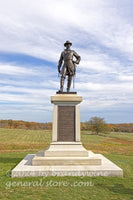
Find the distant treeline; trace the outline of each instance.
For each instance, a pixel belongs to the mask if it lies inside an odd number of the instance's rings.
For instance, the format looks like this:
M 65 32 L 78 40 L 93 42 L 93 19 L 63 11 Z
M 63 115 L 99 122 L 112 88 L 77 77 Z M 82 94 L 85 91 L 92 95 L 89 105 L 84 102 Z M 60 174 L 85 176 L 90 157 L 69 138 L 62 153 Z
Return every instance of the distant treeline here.
M 24 121 L 20 120 L 22 121 L 18 121 L 10 119 L 8 120 L 0 120 L 0 128 L 4 128 L 15 129 L 23 129 L 38 130 L 52 130 L 52 123 L 44 123 L 30 122 Z
M 133 123 L 122 123 L 120 124 L 106 124 L 107 126 L 108 132 L 122 132 L 133 133 Z M 83 123 L 81 123 L 81 130 L 90 130 L 90 124 L 87 122 Z
M 22 129 L 39 130 L 52 130 L 52 123 L 48 122 L 49 123 L 41 123 L 33 122 L 21 121 L 23 120 L 19 121 L 10 119 L 8 120 L 0 120 L 0 128 L 18 129 Z M 123 123 L 119 124 L 107 124 L 108 128 L 108 132 L 133 132 L 133 123 Z M 86 131 L 84 130 L 89 131 L 90 131 L 90 124 L 87 122 L 81 122 L 81 130 Z

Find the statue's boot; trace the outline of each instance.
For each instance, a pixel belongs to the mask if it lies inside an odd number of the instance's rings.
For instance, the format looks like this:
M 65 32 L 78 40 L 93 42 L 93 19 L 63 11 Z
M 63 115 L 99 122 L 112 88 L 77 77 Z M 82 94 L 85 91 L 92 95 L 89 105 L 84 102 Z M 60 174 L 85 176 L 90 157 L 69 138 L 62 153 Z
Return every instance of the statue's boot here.
M 63 92 L 64 81 L 64 77 L 61 77 L 60 84 L 60 88 L 59 92 Z
M 71 91 L 70 90 L 72 78 L 72 76 L 68 76 L 67 88 L 67 92 Z

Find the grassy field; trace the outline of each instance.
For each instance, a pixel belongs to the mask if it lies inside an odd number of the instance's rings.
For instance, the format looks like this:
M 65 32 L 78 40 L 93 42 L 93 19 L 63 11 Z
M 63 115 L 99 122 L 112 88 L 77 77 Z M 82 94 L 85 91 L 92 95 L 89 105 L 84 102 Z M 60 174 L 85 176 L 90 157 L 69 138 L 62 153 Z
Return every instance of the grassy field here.
M 82 132 L 81 137 L 82 142 L 85 147 L 89 150 L 91 150 L 96 153 L 101 153 L 105 156 L 111 160 L 124 170 L 124 178 L 114 177 L 51 177 L 21 178 L 10 178 L 11 169 L 12 169 L 29 153 L 37 153 L 37 151 L 42 150 L 49 146 L 52 137 L 50 131 L 40 131 L 24 130 L 4 129 L 0 129 L 0 199 L 10 199 L 15 200 L 19 199 L 34 200 L 38 199 L 43 200 L 55 200 L 53 199 L 61 200 L 59 199 L 66 200 L 108 200 L 112 199 L 123 200 L 129 200 L 133 199 L 133 195 L 132 191 L 133 185 L 133 156 L 132 158 L 133 150 L 133 133 L 119 133 L 115 134 L 113 133 L 109 134 L 91 135 L 87 132 Z

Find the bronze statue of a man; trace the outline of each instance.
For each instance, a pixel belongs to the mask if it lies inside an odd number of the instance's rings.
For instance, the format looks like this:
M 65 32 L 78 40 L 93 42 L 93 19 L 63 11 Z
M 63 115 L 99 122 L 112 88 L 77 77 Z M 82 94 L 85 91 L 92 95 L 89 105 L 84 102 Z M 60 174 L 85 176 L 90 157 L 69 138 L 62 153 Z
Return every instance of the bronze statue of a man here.
M 64 45 L 66 48 L 61 54 L 58 64 L 58 71 L 61 75 L 60 85 L 60 89 L 59 92 L 63 92 L 64 81 L 67 74 L 68 78 L 67 85 L 67 92 L 71 91 L 70 90 L 72 78 L 75 74 L 76 68 L 76 64 L 79 64 L 81 58 L 80 57 L 75 51 L 70 49 L 70 46 L 73 44 L 69 41 L 66 41 L 64 44 Z M 73 59 L 75 56 L 76 60 Z M 63 62 L 63 66 L 62 66 L 62 62 Z M 61 70 L 61 65 L 62 67 L 62 68 Z

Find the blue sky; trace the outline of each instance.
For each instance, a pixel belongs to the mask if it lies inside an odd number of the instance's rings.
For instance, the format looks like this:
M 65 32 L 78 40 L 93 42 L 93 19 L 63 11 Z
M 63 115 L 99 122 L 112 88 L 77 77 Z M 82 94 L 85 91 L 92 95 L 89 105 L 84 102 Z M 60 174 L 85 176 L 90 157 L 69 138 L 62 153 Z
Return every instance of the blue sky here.
M 72 48 L 81 56 L 81 61 L 77 69 L 75 89 L 79 95 L 83 95 L 83 101 L 80 105 L 81 115 L 81 121 L 85 121 L 94 116 L 103 117 L 109 123 L 126 123 L 133 122 L 133 14 L 132 10 L 133 6 L 133 1 L 129 0 L 75 0 L 71 1 L 57 0 L 0 0 L 0 92 L 0 119 L 9 119 L 42 122 L 47 122 L 52 121 L 52 114 L 53 106 L 50 102 L 50 97 L 55 94 L 59 87 L 59 80 L 57 70 L 57 65 L 61 52 L 64 48 L 63 45 L 66 40 L 70 40 L 73 44 Z

